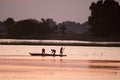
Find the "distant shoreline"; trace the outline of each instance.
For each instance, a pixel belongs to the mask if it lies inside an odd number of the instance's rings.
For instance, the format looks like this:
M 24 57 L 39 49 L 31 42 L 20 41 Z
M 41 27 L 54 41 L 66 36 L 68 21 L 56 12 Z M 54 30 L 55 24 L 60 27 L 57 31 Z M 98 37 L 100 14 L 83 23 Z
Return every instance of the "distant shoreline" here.
M 9 39 L 0 39 L 0 45 L 49 45 L 53 46 L 51 45 L 60 46 L 89 46 L 104 47 L 120 47 L 120 42 L 99 42 L 85 41 L 77 41 L 63 40 L 23 40 Z

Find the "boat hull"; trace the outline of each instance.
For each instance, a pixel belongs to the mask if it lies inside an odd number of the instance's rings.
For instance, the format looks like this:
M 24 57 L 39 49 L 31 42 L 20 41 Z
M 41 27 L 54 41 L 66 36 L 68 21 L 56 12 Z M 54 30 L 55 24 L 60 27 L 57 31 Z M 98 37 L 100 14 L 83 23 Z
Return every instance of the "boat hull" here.
M 55 54 L 48 54 L 36 53 L 28 53 L 32 56 L 58 56 L 63 57 L 68 55 L 63 55 L 57 54 L 53 55 Z

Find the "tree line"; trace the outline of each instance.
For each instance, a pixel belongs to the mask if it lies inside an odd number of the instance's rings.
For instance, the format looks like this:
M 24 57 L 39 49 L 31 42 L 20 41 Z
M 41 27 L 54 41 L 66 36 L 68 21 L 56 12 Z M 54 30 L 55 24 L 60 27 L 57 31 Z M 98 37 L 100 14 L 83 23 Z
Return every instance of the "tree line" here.
M 91 30 L 93 34 L 93 36 L 102 37 L 117 36 L 120 38 L 120 6 L 118 2 L 114 0 L 100 0 L 95 3 L 94 1 L 89 8 L 91 12 L 91 17 L 90 15 L 88 21 L 91 26 L 92 26 Z
M 58 33 L 58 30 L 64 34 L 66 29 L 64 25 L 63 24 L 59 25 L 57 25 L 57 23 L 52 19 L 45 19 L 43 18 L 39 21 L 35 19 L 27 19 L 19 21 L 16 22 L 13 18 L 8 18 L 4 21 L 0 23 L 4 26 L 3 29 L 4 27 L 3 31 L 1 28 L 0 32 L 1 30 L 1 33 L 6 33 L 4 34 L 10 35 L 11 38 L 22 38 L 28 36 L 36 36 L 45 35 L 43 36 L 50 34 L 54 34 Z
M 106 38 L 112 36 L 117 36 L 120 40 L 120 6 L 118 2 L 114 0 L 100 0 L 95 3 L 96 2 L 92 2 L 89 8 L 91 12 L 91 14 L 88 18 L 88 21 L 87 21 L 91 27 L 89 30 L 92 34 L 93 38 L 94 37 Z M 34 36 L 53 34 L 57 34 L 58 32 L 62 32 L 60 33 L 65 34 L 66 29 L 67 29 L 65 25 L 66 25 L 65 22 L 57 24 L 53 19 L 45 19 L 43 18 L 39 21 L 35 19 L 28 19 L 15 22 L 13 18 L 7 18 L 9 19 L 4 20 L 6 21 L 0 22 L 0 26 L 1 24 L 5 27 L 4 28 L 0 28 L 0 33 L 3 32 L 9 35 L 14 38 L 19 38 L 24 37 L 29 35 Z

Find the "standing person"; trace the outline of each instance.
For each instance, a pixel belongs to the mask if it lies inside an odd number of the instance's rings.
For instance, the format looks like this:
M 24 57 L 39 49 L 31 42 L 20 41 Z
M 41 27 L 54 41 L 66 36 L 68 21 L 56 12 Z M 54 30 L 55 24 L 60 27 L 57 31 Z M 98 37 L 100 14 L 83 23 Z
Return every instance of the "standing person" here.
M 61 47 L 60 50 L 60 55 L 63 55 L 63 50 L 66 48 Z
M 45 50 L 46 49 L 42 48 L 42 54 L 45 54 Z

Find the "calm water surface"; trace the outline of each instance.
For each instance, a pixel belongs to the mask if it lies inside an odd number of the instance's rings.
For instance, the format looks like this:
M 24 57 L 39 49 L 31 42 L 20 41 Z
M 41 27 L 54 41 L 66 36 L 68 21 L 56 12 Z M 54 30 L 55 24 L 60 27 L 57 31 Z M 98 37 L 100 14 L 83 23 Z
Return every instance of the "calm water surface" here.
M 112 62 L 96 61 L 99 60 L 120 60 L 120 48 L 118 47 L 101 47 L 75 46 L 62 46 L 65 48 L 64 53 L 65 55 L 66 53 L 67 57 L 43 57 L 39 56 L 35 57 L 29 55 L 29 52 L 41 53 L 41 49 L 44 48 L 46 49 L 46 53 L 52 54 L 51 53 L 51 49 L 56 49 L 57 51 L 56 55 L 57 54 L 59 54 L 59 50 L 61 46 L 36 46 L 18 45 L 0 45 L 0 80 L 21 80 L 19 79 L 26 80 L 120 80 L 120 63 L 118 62 Z M 95 61 L 91 61 L 89 60 L 97 60 Z
M 89 60 L 93 59 L 94 61 L 94 59 L 103 60 L 120 60 L 120 47 L 93 47 L 85 46 L 87 47 L 83 46 L 62 46 L 65 48 L 64 53 L 65 54 L 68 56 L 63 58 L 68 59 L 85 59 Z M 27 56 L 32 57 L 29 54 L 29 52 L 41 53 L 41 49 L 44 48 L 46 49 L 46 53 L 50 53 L 51 55 L 51 49 L 55 49 L 57 50 L 56 54 L 60 54 L 59 53 L 60 50 L 59 50 L 61 46 L 34 46 L 18 45 L 0 45 L 0 56 L 9 56 L 7 55 L 12 56 Z M 46 57 L 49 58 L 54 58 L 52 57 Z M 40 55 L 39 57 L 41 58 Z M 59 57 L 54 57 L 57 58 Z

